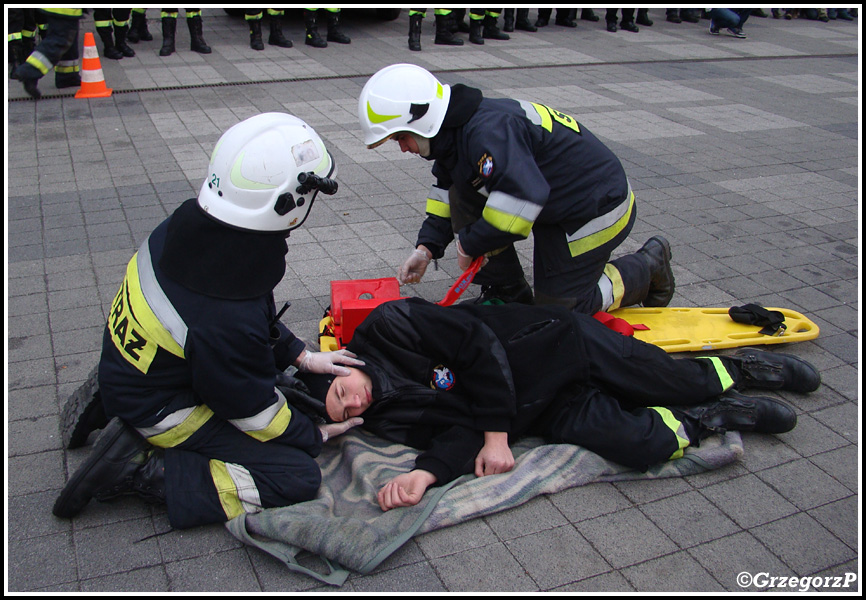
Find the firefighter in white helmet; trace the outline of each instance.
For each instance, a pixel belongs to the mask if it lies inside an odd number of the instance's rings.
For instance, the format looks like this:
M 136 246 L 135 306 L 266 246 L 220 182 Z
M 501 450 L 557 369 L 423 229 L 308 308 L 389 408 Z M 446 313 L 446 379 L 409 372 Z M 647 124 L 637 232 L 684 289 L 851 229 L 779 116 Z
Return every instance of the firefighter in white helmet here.
M 583 125 L 570 116 L 542 104 L 521 100 L 484 98 L 480 90 L 461 84 L 448 86 L 417 65 L 399 64 L 383 68 L 368 80 L 359 97 L 359 118 L 366 145 L 372 149 L 390 139 L 396 140 L 404 152 L 413 152 L 433 162 L 432 172 L 436 180 L 427 199 L 427 216 L 420 229 L 415 249 L 397 273 L 402 284 L 419 282 L 431 260 L 441 257 L 456 233 L 459 266 L 464 269 L 479 255 L 490 259 L 474 280 L 483 287 L 477 302 L 492 300 L 562 304 L 584 314 L 630 305 L 667 306 L 675 293 L 669 242 L 659 236 L 652 237 L 638 252 L 610 261 L 611 254 L 628 236 L 636 217 L 634 196 L 619 159 Z M 534 238 L 534 298 L 513 244 L 528 237 L 531 232 Z
M 273 291 L 285 274 L 288 233 L 304 224 L 318 193 L 336 193 L 335 164 L 317 133 L 300 119 L 283 113 L 264 113 L 237 124 L 224 133 L 215 147 L 199 196 L 185 202 L 149 235 L 128 265 L 125 278 L 111 306 L 98 371 L 99 391 L 106 415 L 112 418 L 96 441 L 87 461 L 73 474 L 54 506 L 54 515 L 71 519 L 93 498 L 103 501 L 128 492 L 165 502 L 172 527 L 184 528 L 231 519 L 240 514 L 311 499 L 316 495 L 322 476 L 314 459 L 326 439 L 350 428 L 318 425 L 294 406 L 296 390 L 277 386 L 290 364 L 305 372 L 347 374 L 346 366 L 360 364 L 349 352 L 312 352 L 279 321 Z

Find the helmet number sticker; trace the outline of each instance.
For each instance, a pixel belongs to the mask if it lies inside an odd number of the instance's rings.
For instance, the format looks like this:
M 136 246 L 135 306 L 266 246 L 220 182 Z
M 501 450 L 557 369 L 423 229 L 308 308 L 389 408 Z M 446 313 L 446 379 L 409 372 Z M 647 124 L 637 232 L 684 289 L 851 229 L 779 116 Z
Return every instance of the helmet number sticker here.
M 309 139 L 304 142 L 292 146 L 292 153 L 297 167 L 299 167 L 303 165 L 319 159 L 321 155 L 312 139 Z
M 220 183 L 220 179 L 217 175 L 217 174 L 213 173 L 211 176 L 211 186 L 215 186 L 215 187 L 219 188 Z

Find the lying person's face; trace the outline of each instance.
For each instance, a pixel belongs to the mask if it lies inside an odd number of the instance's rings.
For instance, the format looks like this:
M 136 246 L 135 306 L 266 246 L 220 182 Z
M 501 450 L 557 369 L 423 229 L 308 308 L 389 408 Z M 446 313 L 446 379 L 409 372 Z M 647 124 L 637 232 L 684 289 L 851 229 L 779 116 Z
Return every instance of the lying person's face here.
M 349 367 L 351 374 L 347 376 L 338 376 L 332 382 L 326 397 L 326 409 L 329 417 L 335 422 L 343 422 L 352 417 L 361 415 L 370 405 L 373 401 L 372 392 L 372 380 L 367 374 L 358 369 Z

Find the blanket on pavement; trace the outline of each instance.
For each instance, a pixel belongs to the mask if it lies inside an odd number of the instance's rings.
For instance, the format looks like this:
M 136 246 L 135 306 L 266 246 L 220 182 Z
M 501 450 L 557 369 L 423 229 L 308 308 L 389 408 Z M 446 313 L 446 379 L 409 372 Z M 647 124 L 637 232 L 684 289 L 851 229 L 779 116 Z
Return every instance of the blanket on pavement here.
M 324 478 L 317 498 L 308 502 L 241 515 L 225 524 L 229 531 L 240 540 L 271 554 L 293 571 L 305 574 L 331 585 L 342 586 L 351 571 L 369 573 L 414 536 L 518 506 L 537 496 L 591 483 L 686 476 L 718 468 L 739 460 L 744 452 L 739 432 L 731 432 L 704 440 L 699 448 L 689 447 L 682 458 L 658 465 L 643 473 L 608 461 L 582 447 L 562 444 L 546 444 L 539 438 L 527 438 L 512 446 L 516 466 L 508 473 L 479 478 L 468 474 L 444 486 L 429 488 L 419 505 L 382 512 L 376 501 L 377 491 L 393 477 L 412 469 L 418 451 L 356 429 L 327 443 L 318 459 Z M 297 560 L 305 551 L 321 559 L 323 568 L 317 569 L 303 565 Z

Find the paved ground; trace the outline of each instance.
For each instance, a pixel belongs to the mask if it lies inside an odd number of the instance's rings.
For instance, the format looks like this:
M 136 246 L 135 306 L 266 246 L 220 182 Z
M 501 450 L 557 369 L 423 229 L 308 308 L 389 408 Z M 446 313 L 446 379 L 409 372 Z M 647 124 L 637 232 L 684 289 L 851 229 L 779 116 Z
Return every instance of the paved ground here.
M 820 366 L 825 385 L 810 397 L 782 394 L 798 409 L 799 426 L 779 437 L 745 435 L 744 461 L 718 472 L 684 479 L 586 486 L 535 500 L 515 510 L 413 539 L 373 574 L 350 577 L 343 591 L 732 591 L 768 589 L 766 581 L 741 588 L 737 573 L 825 577 L 859 573 L 859 118 L 859 22 L 753 19 L 746 24 L 747 40 L 708 35 L 707 24 L 667 24 L 661 9 L 650 10 L 656 25 L 633 32 L 606 33 L 603 23 L 580 22 L 576 30 L 551 25 L 535 34 L 514 32 L 512 40 L 453 48 L 432 45 L 432 9 L 424 26 L 423 53 L 406 51 L 407 11 L 397 21 L 379 22 L 370 10 L 351 11 L 344 21 L 353 44 L 318 50 L 303 46 L 301 18 L 292 12 L 285 27 L 296 47 L 251 51 L 244 23 L 216 9 L 205 9 L 205 38 L 215 51 L 206 57 L 189 51 L 186 27 L 178 27 L 178 53 L 162 59 L 156 8 L 149 11 L 154 41 L 136 45 L 137 57 L 101 61 L 112 98 L 80 101 L 45 77 L 41 102 L 26 101 L 19 82 L 10 81 L 7 109 L 7 399 L 8 514 L 7 591 L 329 591 L 237 541 L 220 525 L 144 539 L 169 528 L 165 512 L 134 501 L 90 506 L 72 522 L 55 519 L 49 509 L 67 477 L 87 454 L 87 449 L 65 452 L 58 434 L 58 410 L 97 361 L 105 313 L 130 257 L 149 231 L 199 188 L 211 149 L 223 130 L 254 113 L 278 110 L 297 114 L 316 128 L 339 162 L 340 194 L 317 203 L 307 226 L 290 238 L 289 269 L 275 296 L 293 303 L 284 320 L 300 335 L 313 338 L 333 279 L 391 276 L 410 249 L 423 213 L 430 165 L 391 146 L 365 151 L 356 119 L 356 99 L 367 77 L 386 64 L 410 60 L 434 71 L 447 83 L 470 82 L 492 96 L 526 97 L 568 112 L 606 141 L 623 160 L 639 202 L 639 221 L 622 251 L 632 251 L 657 232 L 672 241 L 678 287 L 675 306 L 731 306 L 752 302 L 801 310 L 822 327 L 819 339 L 784 348 Z M 458 273 L 452 248 L 438 270 L 408 293 L 439 299 Z M 81 31 L 94 31 L 88 17 Z M 529 257 L 531 241 L 519 249 Z

